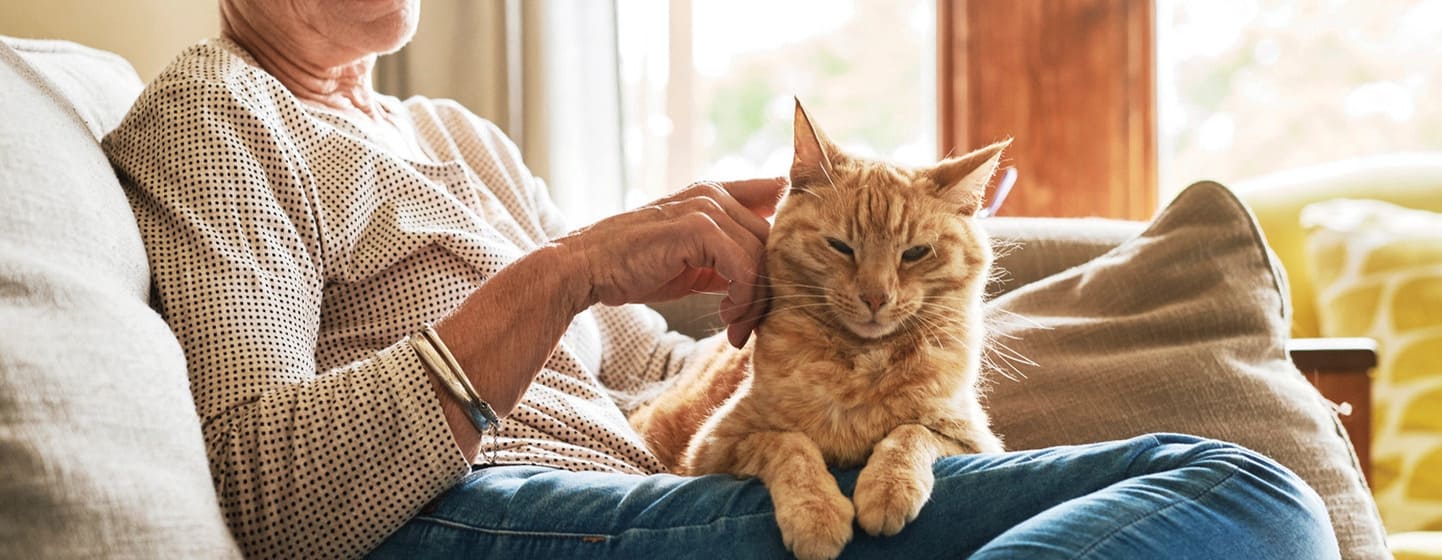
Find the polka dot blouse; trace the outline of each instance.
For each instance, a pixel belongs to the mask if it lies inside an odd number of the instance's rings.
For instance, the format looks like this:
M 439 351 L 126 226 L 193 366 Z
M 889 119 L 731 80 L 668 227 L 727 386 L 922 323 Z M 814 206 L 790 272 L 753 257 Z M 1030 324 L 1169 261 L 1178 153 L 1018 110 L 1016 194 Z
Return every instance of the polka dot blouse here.
M 502 267 L 567 229 L 541 183 L 527 171 L 514 147 L 495 126 L 447 100 L 384 98 L 383 103 L 415 138 L 415 150 L 390 149 L 351 120 L 304 105 L 232 42 L 209 40 L 187 50 L 146 89 L 122 124 L 104 140 L 104 147 L 121 175 L 148 251 L 158 305 L 186 352 L 193 395 L 202 422 L 214 482 L 231 530 L 248 556 L 297 558 L 352 557 L 365 553 L 470 470 L 456 447 L 424 368 L 405 338 L 450 311 Z M 629 402 L 678 370 L 693 340 L 667 331 L 663 320 L 645 307 L 596 307 L 577 316 L 496 440 L 483 441 L 498 463 L 641 474 L 664 470 L 626 421 L 616 402 Z

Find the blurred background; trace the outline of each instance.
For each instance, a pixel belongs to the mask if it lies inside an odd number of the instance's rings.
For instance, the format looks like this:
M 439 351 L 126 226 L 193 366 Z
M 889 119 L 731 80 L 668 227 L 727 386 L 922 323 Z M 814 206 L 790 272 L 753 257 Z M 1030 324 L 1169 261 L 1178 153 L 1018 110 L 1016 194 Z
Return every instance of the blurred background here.
M 381 63 L 396 74 L 382 84 L 396 94 L 467 96 L 483 89 L 505 90 L 507 95 L 467 104 L 494 107 L 491 117 L 513 134 L 571 216 L 581 222 L 645 202 L 696 180 L 785 174 L 790 161 L 792 97 L 800 98 L 820 125 L 847 150 L 919 165 L 1009 136 L 1017 138 L 1007 163 L 1018 168 L 1020 179 L 1002 214 L 1146 218 L 1181 188 L 1203 178 L 1230 183 L 1285 169 L 1375 154 L 1442 149 L 1442 105 L 1432 101 L 1442 92 L 1442 0 L 1280 0 L 1027 2 L 920 0 L 561 0 L 476 2 L 427 0 L 422 30 L 413 46 Z M 497 64 L 476 69 L 474 41 L 494 46 Z M 460 28 L 465 21 L 490 21 L 490 33 Z M 456 73 L 470 73 L 476 81 L 454 85 Z M 455 61 L 436 69 L 434 60 Z
M 917 165 L 1009 136 L 1018 139 L 1007 161 L 1020 172 L 1017 189 L 1002 214 L 1107 216 L 1144 219 L 1180 188 L 1203 177 L 1229 182 L 1297 166 L 1381 153 L 1442 149 L 1442 0 L 1269 0 L 1028 2 L 916 0 L 426 0 L 416 42 L 380 63 L 379 88 L 393 94 L 455 98 L 508 130 L 574 220 L 581 223 L 654 198 L 695 180 L 785 174 L 790 158 L 791 99 L 800 97 L 820 125 L 848 150 Z M 216 33 L 213 3 L 190 0 L 0 2 L 0 34 L 71 39 L 124 54 L 148 80 L 184 45 Z
M 1353 157 L 1401 151 L 1442 149 L 1442 2 L 1434 0 L 1339 1 L 1330 0 L 1205 1 L 1162 0 L 1157 3 L 1157 103 L 1160 186 L 1173 191 L 1200 176 L 1233 181 L 1273 171 Z

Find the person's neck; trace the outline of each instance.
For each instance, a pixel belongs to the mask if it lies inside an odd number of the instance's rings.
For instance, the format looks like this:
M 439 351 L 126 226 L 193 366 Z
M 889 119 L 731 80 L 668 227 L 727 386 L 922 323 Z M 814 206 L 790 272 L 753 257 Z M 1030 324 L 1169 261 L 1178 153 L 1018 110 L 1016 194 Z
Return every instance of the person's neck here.
M 370 54 L 354 58 L 328 53 L 331 59 L 321 58 L 312 59 L 304 56 L 305 49 L 283 48 L 262 38 L 262 34 L 233 23 L 222 30 L 222 35 L 247 51 L 261 68 L 276 78 L 293 94 L 306 103 L 331 109 L 349 115 L 374 120 L 384 119 L 384 113 L 372 85 L 371 78 L 376 56 Z

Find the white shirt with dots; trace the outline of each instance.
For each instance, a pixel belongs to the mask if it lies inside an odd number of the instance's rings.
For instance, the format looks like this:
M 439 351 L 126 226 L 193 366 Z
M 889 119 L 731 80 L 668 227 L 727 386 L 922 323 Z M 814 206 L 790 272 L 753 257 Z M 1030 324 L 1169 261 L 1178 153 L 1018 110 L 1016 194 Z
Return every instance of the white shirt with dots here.
M 186 352 L 192 391 L 203 426 L 213 478 L 229 525 L 248 557 L 356 557 L 373 547 L 470 470 L 451 435 L 425 369 L 405 338 L 453 309 L 498 270 L 567 229 L 542 185 L 524 166 L 515 147 L 495 126 L 450 101 L 419 98 L 383 101 L 415 135 L 429 162 L 395 155 L 346 118 L 305 106 L 231 41 L 216 38 L 189 48 L 146 89 L 122 124 L 102 143 L 122 178 L 146 245 L 159 307 Z M 677 371 L 694 341 L 666 330 L 663 319 L 643 306 L 596 307 L 577 316 L 496 439 L 482 442 L 498 463 L 639 474 L 664 471 L 626 420 L 612 393 L 641 394 Z

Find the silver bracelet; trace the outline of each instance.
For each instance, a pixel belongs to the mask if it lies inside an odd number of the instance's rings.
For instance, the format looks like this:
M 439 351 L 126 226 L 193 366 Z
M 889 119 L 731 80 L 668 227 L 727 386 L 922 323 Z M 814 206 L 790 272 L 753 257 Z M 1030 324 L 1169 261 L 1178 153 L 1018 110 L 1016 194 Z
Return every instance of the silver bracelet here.
M 484 437 L 488 431 L 491 435 L 493 445 L 497 439 L 501 421 L 491 406 L 480 397 L 447 347 L 430 325 L 426 325 L 421 331 L 410 338 L 409 342 L 423 363 L 441 382 L 460 403 L 469 420 L 482 437 L 481 454 L 486 463 L 494 463 L 494 455 L 487 456 L 484 443 Z

